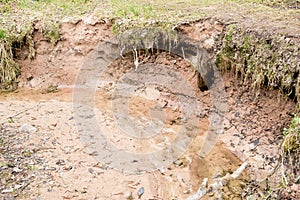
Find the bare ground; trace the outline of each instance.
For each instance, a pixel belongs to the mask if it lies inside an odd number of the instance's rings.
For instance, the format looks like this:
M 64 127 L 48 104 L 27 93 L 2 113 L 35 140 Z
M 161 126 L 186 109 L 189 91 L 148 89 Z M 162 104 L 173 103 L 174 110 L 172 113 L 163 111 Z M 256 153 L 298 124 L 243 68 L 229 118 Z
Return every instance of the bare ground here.
M 215 178 L 234 171 L 243 161 L 248 161 L 250 165 L 244 174 L 224 188 L 222 194 L 225 199 L 241 198 L 241 193 L 245 196 L 253 196 L 251 187 L 249 194 L 245 192 L 249 180 L 264 180 L 270 173 L 278 161 L 278 148 L 282 129 L 290 120 L 290 113 L 295 107 L 294 103 L 282 97 L 275 91 L 261 91 L 260 95 L 251 92 L 250 88 L 238 84 L 234 76 L 224 75 L 225 86 L 228 100 L 228 113 L 226 117 L 224 134 L 220 136 L 220 141 L 209 155 L 203 159 L 199 159 L 199 154 L 209 123 L 208 119 L 210 103 L 209 91 L 203 92 L 198 91 L 199 104 L 201 103 L 202 115 L 199 119 L 198 135 L 194 140 L 185 154 L 175 162 L 160 171 L 148 172 L 140 174 L 127 174 L 117 170 L 111 169 L 96 158 L 84 145 L 74 123 L 72 107 L 72 89 L 60 89 L 54 93 L 48 93 L 42 90 L 21 90 L 1 96 L 1 111 L 2 133 L 9 136 L 4 139 L 9 142 L 2 148 L 5 155 L 1 161 L 5 176 L 2 188 L 2 198 L 16 197 L 22 199 L 125 199 L 131 195 L 136 199 L 136 193 L 139 188 L 144 187 L 143 199 L 184 199 L 197 190 L 203 179 L 208 177 L 212 182 Z M 97 110 L 107 113 L 111 112 L 112 107 L 110 105 L 113 86 L 109 82 L 114 83 L 117 77 L 134 68 L 132 60 L 120 60 L 109 68 L 102 78 L 105 84 L 98 88 L 96 103 Z M 120 147 L 123 145 L 132 151 L 139 150 L 148 151 L 160 144 L 164 144 L 166 138 L 172 139 L 172 133 L 168 132 L 164 133 L 153 142 L 145 143 L 141 146 L 123 137 L 114 126 L 113 118 L 108 115 L 99 123 L 112 128 L 107 129 L 112 142 L 117 142 Z M 195 73 L 187 62 L 180 58 L 176 58 L 176 64 L 173 57 L 167 54 L 153 55 L 149 61 L 177 68 L 186 78 Z M 147 100 L 147 106 L 143 106 L 144 98 L 131 98 L 131 115 L 147 117 L 151 108 L 157 106 L 159 101 Z M 177 115 L 171 107 L 163 111 L 167 113 L 166 128 L 175 130 L 178 125 L 176 121 Z M 37 128 L 36 132 L 27 133 L 23 130 L 17 131 L 24 124 L 30 124 Z M 191 83 L 197 91 L 197 77 L 192 77 Z M 14 123 L 8 123 L 8 116 L 12 117 Z
M 21 50 L 17 56 L 22 73 L 20 79 L 20 87 L 25 88 L 9 94 L 2 94 L 0 98 L 1 121 L 1 152 L 3 156 L 0 160 L 1 178 L 0 197 L 7 199 L 130 199 L 131 194 L 137 200 L 137 190 L 142 187 L 146 189 L 141 199 L 184 199 L 197 190 L 203 179 L 207 177 L 212 181 L 216 178 L 234 170 L 244 161 L 248 161 L 250 165 L 245 173 L 238 179 L 222 189 L 223 199 L 239 199 L 243 197 L 261 198 L 264 191 L 256 191 L 251 184 L 247 184 L 249 180 L 256 180 L 264 184 L 267 177 L 272 173 L 278 162 L 279 148 L 281 140 L 283 127 L 288 124 L 295 109 L 295 102 L 285 98 L 277 91 L 261 90 L 259 94 L 252 91 L 250 87 L 228 74 L 223 75 L 228 102 L 228 112 L 226 116 L 225 132 L 220 136 L 220 140 L 211 153 L 203 159 L 199 159 L 198 155 L 210 120 L 204 115 L 199 119 L 200 125 L 198 135 L 183 156 L 162 171 L 158 171 L 132 175 L 111 169 L 98 161 L 92 153 L 87 150 L 82 142 L 74 124 L 72 109 L 72 89 L 67 87 L 72 87 L 79 69 L 86 56 L 98 43 L 111 37 L 110 21 L 90 25 L 79 21 L 77 24 L 67 23 L 62 24 L 62 33 L 63 39 L 54 47 L 49 43 L 36 31 L 34 37 L 36 44 L 37 54 L 36 59 L 30 61 L 26 59 L 26 52 Z M 292 14 L 283 15 L 285 19 L 273 20 L 268 14 L 246 13 L 238 8 L 231 8 L 230 12 L 222 9 L 216 16 L 223 21 L 231 23 L 235 20 L 247 27 L 253 27 L 258 30 L 288 34 L 293 36 L 296 41 L 299 28 L 299 16 Z M 213 49 L 214 41 L 222 31 L 223 23 L 211 19 L 198 22 L 192 25 L 185 25 L 179 28 L 184 34 L 206 44 L 208 49 Z M 148 61 L 177 67 L 180 72 L 186 76 L 194 73 L 188 63 L 181 59 L 162 54 L 151 57 Z M 109 106 L 102 107 L 109 104 L 111 92 L 108 88 L 99 88 L 99 97 L 96 104 L 97 109 L 101 111 L 111 110 Z M 121 74 L 134 67 L 132 58 L 128 60 L 119 61 L 120 66 L 112 65 L 112 71 Z M 198 91 L 199 99 L 203 107 L 203 113 L 208 112 L 210 106 L 209 91 L 203 92 Z M 148 116 L 148 106 L 142 106 L 138 109 L 133 109 L 132 115 Z M 36 132 L 28 132 L 18 129 L 25 124 L 30 124 L 37 128 Z M 47 87 L 58 85 L 58 91 L 48 93 Z M 142 105 L 141 99 L 132 99 L 132 106 Z M 166 111 L 171 121 L 176 117 L 171 109 Z M 168 128 L 176 129 L 176 123 L 167 123 Z M 114 75 L 106 77 L 109 82 L 113 80 Z M 195 77 L 190 80 L 194 86 L 197 81 Z M 104 123 L 112 124 L 108 116 Z M 278 185 L 277 175 L 274 179 L 274 185 Z M 157 105 L 155 101 L 146 102 L 152 105 Z M 207 8 L 214 12 L 216 8 Z M 159 137 L 156 144 L 162 141 Z M 165 137 L 170 137 L 166 132 Z

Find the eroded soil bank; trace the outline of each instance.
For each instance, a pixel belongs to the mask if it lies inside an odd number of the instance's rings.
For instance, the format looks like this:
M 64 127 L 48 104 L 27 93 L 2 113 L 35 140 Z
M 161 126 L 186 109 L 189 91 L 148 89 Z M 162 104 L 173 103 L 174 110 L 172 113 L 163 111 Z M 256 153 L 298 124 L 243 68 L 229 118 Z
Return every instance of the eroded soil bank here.
M 185 199 L 198 189 L 203 179 L 208 178 L 211 183 L 217 178 L 234 171 L 244 161 L 249 162 L 249 167 L 238 179 L 231 182 L 217 194 L 213 194 L 209 196 L 216 199 L 219 194 L 225 199 L 238 199 L 242 197 L 262 198 L 262 191 L 258 191 L 248 182 L 252 180 L 264 182 L 268 176 L 272 174 L 279 160 L 279 148 L 282 137 L 282 129 L 289 124 L 296 107 L 294 102 L 286 98 L 277 91 L 261 90 L 258 94 L 247 83 L 243 83 L 232 74 L 225 73 L 222 77 L 225 87 L 228 111 L 225 117 L 224 133 L 220 135 L 218 142 L 210 154 L 203 159 L 199 159 L 199 153 L 205 139 L 208 127 L 211 122 L 209 116 L 212 111 L 210 90 L 201 92 L 198 88 L 198 75 L 188 61 L 164 52 L 148 56 L 143 55 L 138 59 L 147 63 L 162 64 L 178 71 L 190 84 L 196 94 L 197 103 L 201 109 L 197 116 L 193 116 L 198 122 L 197 135 L 185 153 L 172 163 L 159 170 L 146 172 L 139 174 L 128 174 L 111 168 L 97 159 L 97 155 L 89 150 L 80 138 L 73 116 L 72 93 L 77 74 L 86 56 L 100 42 L 112 36 L 109 23 L 90 25 L 80 22 L 76 24 L 67 23 L 62 25 L 63 40 L 54 47 L 37 32 L 34 36 L 37 48 L 36 59 L 30 61 L 26 59 L 26 52 L 20 51 L 17 56 L 22 73 L 20 79 L 20 89 L 15 92 L 1 95 L 0 99 L 1 119 L 1 140 L 3 156 L 0 161 L 1 173 L 1 198 L 38 199 L 137 199 L 137 191 L 144 186 L 143 199 Z M 160 84 L 144 85 L 129 102 L 129 113 L 138 119 L 142 118 L 147 122 L 155 119 L 164 123 L 162 134 L 152 140 L 143 141 L 142 144 L 123 135 L 118 128 L 112 114 L 113 110 L 112 102 L 116 84 L 126 73 L 135 71 L 134 58 L 130 55 L 125 58 L 116 60 L 99 79 L 103 82 L 98 85 L 95 97 L 95 109 L 98 114 L 98 125 L 104 128 L 110 141 L 114 144 L 131 151 L 146 151 L 158 149 L 167 145 L 173 140 L 182 122 L 179 118 L 183 111 L 173 93 L 160 85 L 167 85 L 166 80 L 161 80 Z M 204 21 L 187 28 L 182 28 L 182 32 L 204 44 L 208 51 L 213 51 L 216 39 L 223 29 L 219 22 Z M 24 128 L 24 124 L 28 124 L 38 129 L 33 132 Z M 279 183 L 274 181 L 281 176 L 276 176 L 272 180 L 275 185 Z M 160 118 L 163 112 L 166 118 Z

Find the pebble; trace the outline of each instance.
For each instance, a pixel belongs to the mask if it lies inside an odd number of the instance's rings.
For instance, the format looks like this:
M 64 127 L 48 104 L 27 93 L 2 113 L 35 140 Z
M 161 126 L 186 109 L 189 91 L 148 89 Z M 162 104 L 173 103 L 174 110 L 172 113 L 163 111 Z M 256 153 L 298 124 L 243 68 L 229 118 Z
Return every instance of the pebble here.
M 19 172 L 22 172 L 22 169 L 17 168 L 19 167 L 15 167 L 14 166 L 13 171 L 17 173 Z
M 13 188 L 7 188 L 9 189 L 5 189 L 0 192 L 2 193 L 9 193 L 13 192 Z
M 23 124 L 19 129 L 19 131 L 23 132 L 32 133 L 36 132 L 37 130 L 37 128 L 29 124 Z
M 165 169 L 164 168 L 160 168 L 158 169 L 163 176 L 165 173 Z
M 94 170 L 91 168 L 88 169 L 89 173 L 93 174 Z
M 18 184 L 16 185 L 15 185 L 14 189 L 16 190 L 22 187 L 24 185 L 22 184 Z
M 144 193 L 144 187 L 143 187 L 139 188 L 139 190 L 137 192 L 138 197 L 140 198 Z

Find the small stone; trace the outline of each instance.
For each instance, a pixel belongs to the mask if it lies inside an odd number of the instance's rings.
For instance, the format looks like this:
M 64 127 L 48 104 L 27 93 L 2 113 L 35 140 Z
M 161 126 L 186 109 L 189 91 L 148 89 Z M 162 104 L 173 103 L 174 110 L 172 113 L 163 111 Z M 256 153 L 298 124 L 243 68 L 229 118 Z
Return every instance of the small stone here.
M 172 163 L 174 164 L 178 167 L 185 165 L 184 164 L 182 160 L 178 159 Z
M 10 188 L 2 190 L 1 194 L 2 193 L 9 193 L 13 192 L 13 188 Z
M 257 139 L 253 141 L 254 146 L 257 146 L 259 143 L 259 138 L 257 138 Z
M 183 193 L 185 194 L 189 194 L 190 192 L 190 190 L 184 190 Z
M 22 172 L 22 170 L 17 167 L 14 167 L 13 170 L 14 172 L 19 173 L 17 172 Z
M 13 200 L 16 199 L 12 196 L 8 196 L 4 199 L 7 200 Z
M 94 170 L 91 168 L 88 169 L 89 173 L 93 174 Z
M 37 131 L 37 128 L 31 125 L 27 124 L 23 124 L 19 129 L 19 131 L 23 132 L 32 133 Z
M 164 168 L 160 168 L 158 169 L 163 176 L 165 173 L 165 169 Z
M 65 161 L 61 159 L 60 159 L 55 163 L 58 165 L 65 165 Z
M 16 190 L 22 187 L 24 185 L 22 184 L 17 185 L 19 184 L 15 185 L 14 189 Z
M 144 193 L 144 187 L 143 187 L 139 188 L 139 190 L 137 192 L 138 197 L 140 198 Z

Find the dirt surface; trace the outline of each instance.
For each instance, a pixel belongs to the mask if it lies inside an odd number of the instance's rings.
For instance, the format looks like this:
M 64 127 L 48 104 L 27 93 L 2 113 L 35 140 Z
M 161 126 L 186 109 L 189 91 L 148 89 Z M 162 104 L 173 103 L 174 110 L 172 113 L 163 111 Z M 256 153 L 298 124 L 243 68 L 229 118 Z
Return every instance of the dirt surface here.
M 18 63 L 21 67 L 21 75 L 19 81 L 19 87 L 40 88 L 46 88 L 51 85 L 65 86 L 74 84 L 76 77 L 82 63 L 89 52 L 96 47 L 98 43 L 112 36 L 111 29 L 111 23 L 109 22 L 105 23 L 105 21 L 91 25 L 80 21 L 76 23 L 70 22 L 63 23 L 61 26 L 61 36 L 62 40 L 55 46 L 46 39 L 41 32 L 41 28 L 39 23 L 35 23 L 35 30 L 33 38 L 35 42 L 36 54 L 36 58 L 32 60 L 27 59 L 29 53 L 21 50 L 16 54 Z
M 74 123 L 72 111 L 72 89 L 62 89 L 54 93 L 44 93 L 38 90 L 22 91 L 1 96 L 1 110 L 6 111 L 1 118 L 4 128 L 3 132 L 10 133 L 27 123 L 37 128 L 36 132 L 27 133 L 21 130 L 17 133 L 27 140 L 15 139 L 19 142 L 15 145 L 7 147 L 7 157 L 1 162 L 5 163 L 9 160 L 12 164 L 12 170 L 16 168 L 26 172 L 14 172 L 7 174 L 3 196 L 13 196 L 14 192 L 6 194 L 9 188 L 16 188 L 15 184 L 10 184 L 11 174 L 17 177 L 22 173 L 23 178 L 19 183 L 22 187 L 19 198 L 62 199 L 125 199 L 132 194 L 136 200 L 136 191 L 143 186 L 145 190 L 142 199 L 186 199 L 192 191 L 197 190 L 204 177 L 217 177 L 235 170 L 241 162 L 238 158 L 229 151 L 219 142 L 210 155 L 204 159 L 200 160 L 198 154 L 202 145 L 209 122 L 208 118 L 199 118 L 199 126 L 197 130 L 197 136 L 186 152 L 171 164 L 157 171 L 135 174 L 129 174 L 113 169 L 97 160 L 94 154 L 87 149 L 82 141 Z M 181 113 L 181 108 L 176 112 L 172 106 L 172 93 L 168 97 L 159 95 L 156 101 L 151 100 L 151 91 L 150 96 L 132 97 L 129 105 L 135 107 L 130 111 L 131 116 L 149 117 L 149 110 L 160 102 L 168 102 L 168 106 L 162 107 L 167 116 L 165 122 L 164 132 L 152 140 L 139 144 L 139 141 L 126 140 L 115 127 L 113 118 L 109 116 L 100 116 L 99 126 L 108 126 L 110 141 L 131 151 L 150 151 L 161 145 L 167 145 L 168 140 L 172 141 L 172 135 L 177 132 L 180 122 L 177 112 Z M 95 104 L 97 109 L 103 113 L 111 113 L 111 96 L 114 91 L 109 82 L 114 83 L 126 71 L 135 69 L 131 60 L 119 60 L 108 69 L 101 79 L 106 84 L 99 86 Z M 174 64 L 174 58 L 165 54 L 150 57 L 153 62 L 173 66 L 185 77 L 190 77 L 191 84 L 195 90 L 199 92 L 197 88 L 197 76 L 191 77 L 195 72 L 184 59 L 180 59 Z M 208 102 L 202 107 L 205 113 L 209 108 L 209 96 L 207 92 L 197 94 L 202 102 Z M 12 158 L 23 156 L 11 154 L 15 151 L 20 151 L 33 152 L 25 159 L 17 162 Z M 235 182 L 244 186 L 248 175 L 244 174 Z M 7 116 L 13 116 L 14 123 L 6 123 Z M 240 195 L 236 192 L 226 192 L 230 197 Z M 145 89 L 148 93 L 152 90 L 150 86 Z M 242 189 L 240 185 L 237 190 L 241 193 Z M 28 171 L 28 165 L 32 166 Z M 146 102 L 148 106 L 143 106 Z
M 132 196 L 137 199 L 136 193 L 142 186 L 146 190 L 141 199 L 184 199 L 197 190 L 203 179 L 208 177 L 210 182 L 227 173 L 232 173 L 241 163 L 240 159 L 249 161 L 250 165 L 246 173 L 222 189 L 223 198 L 227 199 L 240 198 L 242 192 L 247 187 L 246 183 L 249 179 L 264 180 L 275 165 L 278 153 L 278 141 L 273 138 L 280 137 L 281 131 L 284 125 L 289 122 L 289 114 L 294 107 L 294 103 L 279 97 L 277 92 L 262 92 L 258 97 L 250 91 L 248 87 L 239 85 L 234 77 L 224 76 L 228 101 L 228 113 L 226 117 L 225 133 L 220 136 L 221 140 L 209 155 L 203 159 L 199 159 L 199 154 L 209 123 L 210 102 L 209 91 L 201 92 L 197 88 L 197 76 L 192 76 L 194 69 L 185 60 L 162 53 L 149 58 L 149 62 L 166 65 L 177 69 L 191 84 L 196 91 L 202 110 L 196 137 L 186 152 L 177 160 L 158 171 L 151 171 L 139 174 L 129 174 L 113 169 L 97 160 L 97 156 L 87 149 L 81 139 L 74 122 L 72 106 L 72 89 L 60 89 L 54 93 L 48 93 L 41 90 L 21 90 L 1 96 L 1 111 L 2 133 L 10 135 L 19 130 L 13 138 L 6 137 L 8 141 L 14 138 L 14 143 L 4 147 L 7 153 L 0 163 L 12 163 L 1 167 L 7 171 L 5 180 L 2 187 L 2 197 L 11 198 L 16 195 L 21 199 L 124 199 Z M 140 144 L 136 141 L 126 140 L 115 126 L 113 118 L 99 115 L 99 126 L 108 126 L 110 141 L 131 151 L 145 151 L 154 150 L 160 145 L 167 145 L 180 125 L 180 120 L 176 120 L 181 109 L 175 111 L 172 107 L 172 93 L 167 97 L 163 95 L 162 91 L 156 93 L 154 88 L 149 86 L 144 89 L 150 97 L 142 93 L 130 99 L 130 115 L 147 118 L 152 108 L 158 106 L 167 114 L 164 130 L 168 130 L 154 139 Z M 97 88 L 95 107 L 103 113 L 112 113 L 111 99 L 115 83 L 123 74 L 134 69 L 134 65 L 131 59 L 125 60 L 120 59 L 108 69 L 101 79 L 104 83 Z M 36 132 L 27 132 L 21 128 L 25 124 L 29 124 L 37 128 Z M 163 107 L 159 102 L 168 102 L 168 107 Z M 8 123 L 8 116 L 12 117 L 14 123 Z M 158 99 L 153 100 L 153 94 L 158 94 Z M 10 188 L 22 188 L 9 192 Z M 18 183 L 9 180 L 17 179 Z
M 54 47 L 39 34 L 38 23 L 34 34 L 37 52 L 36 59 L 30 61 L 26 59 L 26 52 L 21 51 L 18 55 L 18 63 L 21 67 L 20 90 L 0 96 L 1 148 L 4 156 L 0 158 L 1 180 L 1 198 L 12 199 L 138 199 L 137 191 L 144 186 L 144 193 L 140 199 L 185 199 L 198 189 L 204 178 L 209 178 L 209 183 L 228 173 L 232 173 L 244 161 L 251 163 L 240 177 L 221 189 L 220 195 L 225 199 L 231 199 L 244 197 L 261 198 L 246 183 L 250 180 L 264 181 L 273 171 L 278 161 L 278 153 L 283 127 L 287 125 L 295 108 L 295 103 L 283 97 L 276 91 L 266 91 L 262 89 L 259 94 L 254 92 L 248 86 L 239 83 L 238 79 L 227 74 L 223 75 L 227 97 L 228 112 L 225 118 L 225 130 L 216 146 L 207 157 L 200 159 L 199 155 L 210 121 L 209 116 L 211 109 L 210 91 L 201 92 L 197 87 L 198 79 L 193 68 L 183 59 L 165 53 L 139 58 L 147 63 L 163 64 L 175 69 L 188 80 L 194 90 L 201 109 L 200 116 L 193 116 L 199 123 L 196 136 L 185 153 L 172 163 L 157 171 L 150 171 L 139 174 L 129 174 L 111 168 L 97 159 L 97 155 L 89 150 L 80 138 L 80 132 L 76 129 L 72 106 L 72 88 L 78 72 L 87 54 L 100 42 L 111 37 L 110 23 L 90 25 L 80 22 L 76 24 L 66 23 L 62 25 L 63 40 Z M 130 115 L 150 121 L 151 116 L 159 119 L 161 112 L 165 113 L 163 133 L 157 137 L 141 144 L 121 135 L 113 120 L 111 103 L 116 80 L 135 68 L 133 58 L 118 59 L 101 78 L 103 85 L 99 84 L 96 92 L 95 105 L 99 126 L 106 127 L 107 135 L 110 141 L 129 151 L 143 152 L 152 151 L 171 142 L 180 125 L 178 118 L 182 112 L 182 107 L 175 107 L 178 100 L 167 89 L 158 90 L 156 85 L 148 86 L 136 96 L 130 99 L 129 108 Z M 207 49 L 213 51 L 215 37 L 222 32 L 222 24 L 211 20 L 180 28 L 183 33 L 205 44 Z M 34 126 L 38 130 L 27 130 L 23 124 Z M 245 24 L 250 21 L 250 15 L 246 17 Z M 207 198 L 217 198 L 213 193 Z M 161 102 L 168 102 L 166 106 Z

